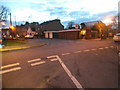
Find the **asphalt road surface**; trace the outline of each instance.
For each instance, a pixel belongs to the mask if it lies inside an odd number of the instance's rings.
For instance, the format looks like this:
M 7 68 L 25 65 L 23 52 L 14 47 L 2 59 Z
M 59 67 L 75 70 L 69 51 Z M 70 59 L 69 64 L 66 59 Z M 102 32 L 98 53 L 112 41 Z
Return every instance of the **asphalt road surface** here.
M 1 66 L 2 72 L 0 72 L 2 76 L 2 87 L 5 88 L 118 88 L 118 68 L 119 54 L 118 50 L 119 48 L 119 44 L 115 43 L 111 40 L 93 41 L 95 40 L 74 40 L 46 39 L 34 39 L 29 41 L 29 43 L 47 43 L 47 45 L 42 47 L 32 48 L 23 50 L 4 52 L 2 54 L 2 68 Z

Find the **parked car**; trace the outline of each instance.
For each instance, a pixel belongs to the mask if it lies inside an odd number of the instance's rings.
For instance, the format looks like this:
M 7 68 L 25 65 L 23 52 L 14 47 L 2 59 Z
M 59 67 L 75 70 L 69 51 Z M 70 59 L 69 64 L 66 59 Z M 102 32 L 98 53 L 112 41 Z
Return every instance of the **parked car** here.
M 0 34 L 0 48 L 4 47 L 2 36 Z
M 119 33 L 115 35 L 114 34 L 113 40 L 116 42 L 120 41 L 120 33 Z
M 31 35 L 27 35 L 26 34 L 25 39 L 33 39 L 33 36 Z
M 17 39 L 24 38 L 22 35 L 16 35 L 16 37 Z
M 35 34 L 34 37 L 35 38 L 39 38 L 40 36 Z
M 10 35 L 11 36 L 7 35 L 3 35 L 3 39 L 12 39 L 12 36 Z

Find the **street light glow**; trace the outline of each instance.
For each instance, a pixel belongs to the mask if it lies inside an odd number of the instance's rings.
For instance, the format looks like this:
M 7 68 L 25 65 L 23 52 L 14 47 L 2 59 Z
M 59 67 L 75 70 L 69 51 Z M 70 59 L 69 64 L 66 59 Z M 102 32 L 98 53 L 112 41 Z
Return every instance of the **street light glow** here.
M 110 24 L 112 22 L 112 18 L 106 18 L 103 22 L 107 24 Z
M 15 27 L 11 25 L 10 27 L 13 31 L 14 28 Z

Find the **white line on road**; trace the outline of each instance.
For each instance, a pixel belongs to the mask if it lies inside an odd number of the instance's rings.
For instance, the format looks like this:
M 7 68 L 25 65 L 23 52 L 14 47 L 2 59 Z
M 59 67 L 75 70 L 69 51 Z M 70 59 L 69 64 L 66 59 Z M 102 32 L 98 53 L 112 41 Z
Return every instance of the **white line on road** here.
M 15 64 L 11 64 L 3 66 L 0 68 L 2 69 L 10 67 L 19 65 L 19 63 L 13 63 Z
M 32 63 L 31 66 L 36 66 L 37 65 L 47 63 L 45 61 L 41 61 L 41 62 Z
M 58 58 L 58 59 L 63 68 L 68 75 L 76 86 L 78 88 L 82 88 L 81 84 L 77 81 L 77 80 L 72 74 L 66 66 L 62 61 L 58 55 L 55 56 Z
M 115 46 L 110 46 L 112 48 Z
M 107 48 L 109 47 L 104 47 Z
M 46 58 L 50 59 L 48 58 L 54 58 L 56 56 L 52 55 L 54 56 L 49 56 Z
M 12 68 L 8 70 L 4 70 L 0 71 L 0 74 L 8 73 L 9 72 L 16 71 L 21 69 L 21 67 L 15 67 L 17 68 Z
M 82 51 L 75 51 L 77 52 L 73 52 L 76 53 L 80 53 Z
M 29 60 L 28 63 L 38 61 L 42 60 L 39 58 L 37 59 Z
M 61 55 L 69 55 L 71 53 L 64 53 Z
M 98 50 L 96 49 L 90 49 L 93 51 Z
M 97 48 L 101 50 L 104 48 Z
M 84 52 L 87 52 L 91 50 L 89 50 L 84 50 Z
M 59 59 L 52 59 L 49 61 L 57 61 Z

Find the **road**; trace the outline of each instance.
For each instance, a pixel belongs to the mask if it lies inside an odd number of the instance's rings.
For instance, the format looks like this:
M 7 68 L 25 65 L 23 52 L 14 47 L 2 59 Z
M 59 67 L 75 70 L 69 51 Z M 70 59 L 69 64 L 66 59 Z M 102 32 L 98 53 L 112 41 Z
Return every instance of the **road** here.
M 2 72 L 0 72 L 2 76 L 2 84 L 3 88 L 81 88 L 79 87 L 86 88 L 118 88 L 118 61 L 119 57 L 118 56 L 118 52 L 117 47 L 118 49 L 118 44 L 113 42 L 112 40 L 104 40 L 100 41 L 90 40 L 70 40 L 50 39 L 36 39 L 34 40 L 29 40 L 29 43 L 36 43 L 40 42 L 43 43 L 47 43 L 47 45 L 42 47 L 33 48 L 22 50 L 15 51 L 5 52 L 2 53 Z

